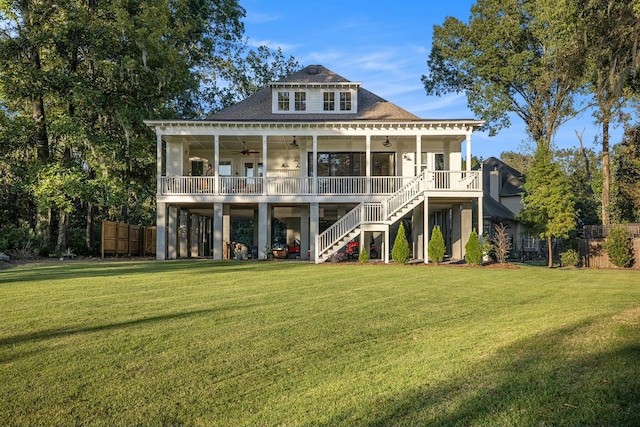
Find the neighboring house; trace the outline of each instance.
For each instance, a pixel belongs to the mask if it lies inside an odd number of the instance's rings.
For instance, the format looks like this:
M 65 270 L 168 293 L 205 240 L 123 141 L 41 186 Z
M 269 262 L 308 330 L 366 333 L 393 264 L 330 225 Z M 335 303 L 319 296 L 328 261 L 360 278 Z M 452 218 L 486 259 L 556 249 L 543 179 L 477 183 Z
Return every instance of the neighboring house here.
M 430 231 L 435 224 L 440 225 L 446 238 L 449 257 L 462 260 L 465 245 L 472 228 L 481 228 L 481 220 L 473 225 L 472 204 L 483 207 L 482 177 L 480 171 L 462 170 L 462 150 L 471 159 L 471 134 L 484 123 L 477 120 L 429 120 L 419 118 L 320 65 L 312 65 L 270 85 L 251 96 L 201 121 L 155 120 L 146 122 L 157 134 L 157 260 L 209 256 L 215 259 L 224 259 L 224 250 L 231 241 L 231 227 L 237 217 L 253 219 L 253 253 L 259 258 L 265 258 L 265 250 L 274 244 L 274 219 L 286 226 L 286 244 L 295 242 L 301 258 L 322 262 L 357 238 L 361 243 L 374 241 L 383 260 L 387 263 L 398 221 L 403 220 L 410 228 L 409 235 L 414 258 L 428 262 L 426 254 Z
M 483 201 L 484 235 L 488 237 L 493 236 L 495 224 L 502 224 L 508 227 L 507 232 L 511 238 L 512 248 L 519 252 L 538 252 L 538 238 L 529 236 L 523 225 L 516 220 L 516 216 L 523 208 L 522 199 L 524 191 L 523 186 L 524 182 L 522 173 L 511 167 L 495 157 L 490 157 L 482 162 L 483 186 L 484 197 Z M 480 166 L 473 169 L 478 170 Z

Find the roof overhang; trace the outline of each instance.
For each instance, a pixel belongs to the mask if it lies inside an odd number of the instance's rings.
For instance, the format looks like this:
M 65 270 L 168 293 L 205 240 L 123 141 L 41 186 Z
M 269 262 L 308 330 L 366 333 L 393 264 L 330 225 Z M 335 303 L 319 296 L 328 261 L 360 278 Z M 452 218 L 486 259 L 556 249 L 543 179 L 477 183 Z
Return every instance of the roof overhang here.
M 398 131 L 443 131 L 472 132 L 485 124 L 483 120 L 455 119 L 453 120 L 426 120 L 399 122 L 365 121 L 352 121 L 292 122 L 280 121 L 274 122 L 270 121 L 256 122 L 228 121 L 221 121 L 169 120 L 147 120 L 143 122 L 148 126 L 163 133 L 171 129 L 175 130 L 179 129 L 181 133 L 188 129 L 197 131 L 210 130 L 242 130 L 298 130 L 302 129 L 317 130 L 333 130 L 337 129 L 366 130 L 374 131 L 379 130 L 400 132 Z

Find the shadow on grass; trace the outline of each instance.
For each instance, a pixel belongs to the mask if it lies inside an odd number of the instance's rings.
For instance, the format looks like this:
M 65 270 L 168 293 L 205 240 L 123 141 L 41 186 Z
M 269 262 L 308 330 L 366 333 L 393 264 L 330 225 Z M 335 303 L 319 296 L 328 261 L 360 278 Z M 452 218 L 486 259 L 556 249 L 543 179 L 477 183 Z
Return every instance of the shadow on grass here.
M 232 305 L 207 309 L 176 313 L 169 313 L 155 316 L 151 316 L 139 318 L 121 322 L 82 327 L 52 329 L 5 337 L 0 340 L 0 348 L 17 344 L 27 343 L 33 341 L 41 341 L 51 339 L 61 338 L 78 334 L 101 332 L 122 329 L 172 320 L 176 320 L 189 318 L 232 310 L 247 309 L 258 306 L 258 303 L 244 306 Z
M 427 384 L 388 401 L 384 401 L 372 408 L 368 417 L 355 421 L 359 425 L 379 426 L 400 425 L 600 425 L 633 426 L 640 425 L 640 332 L 637 323 L 633 326 L 617 325 L 603 332 L 605 318 L 595 318 L 590 321 L 534 337 L 505 348 L 490 358 L 468 369 L 461 369 L 466 373 L 436 386 Z M 608 338 L 607 350 L 592 352 L 584 341 L 603 339 L 598 334 L 609 334 L 613 330 L 615 338 Z M 350 419 L 334 419 L 329 425 L 350 424 Z
M 54 262 L 28 265 L 0 271 L 0 284 L 19 283 L 38 281 L 50 281 L 83 278 L 91 279 L 97 277 L 122 277 L 126 275 L 149 274 L 169 274 L 174 273 L 205 274 L 228 273 L 235 271 L 259 270 L 278 271 L 284 270 L 291 271 L 309 264 L 304 262 L 276 262 L 242 261 L 185 260 L 174 260 L 172 261 L 129 261 L 107 262 L 98 261 Z

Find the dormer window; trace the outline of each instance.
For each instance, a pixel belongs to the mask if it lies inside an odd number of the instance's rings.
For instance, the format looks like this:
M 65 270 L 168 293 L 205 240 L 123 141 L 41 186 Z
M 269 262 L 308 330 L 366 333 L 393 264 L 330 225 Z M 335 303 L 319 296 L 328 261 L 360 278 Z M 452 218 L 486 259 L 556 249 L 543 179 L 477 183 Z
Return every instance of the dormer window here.
M 278 94 L 278 111 L 288 111 L 290 110 L 289 105 L 289 99 L 290 99 L 288 91 L 279 91 Z
M 271 106 L 273 114 L 352 114 L 358 111 L 358 90 L 359 84 L 350 82 L 336 84 L 306 83 L 302 84 L 288 83 L 277 84 L 273 82 Z
M 295 92 L 294 95 L 294 107 L 295 111 L 306 111 L 306 92 Z
M 335 93 L 333 92 L 324 92 L 323 95 L 323 111 L 335 111 Z
M 351 103 L 351 92 L 340 92 L 340 111 L 351 111 L 352 106 Z

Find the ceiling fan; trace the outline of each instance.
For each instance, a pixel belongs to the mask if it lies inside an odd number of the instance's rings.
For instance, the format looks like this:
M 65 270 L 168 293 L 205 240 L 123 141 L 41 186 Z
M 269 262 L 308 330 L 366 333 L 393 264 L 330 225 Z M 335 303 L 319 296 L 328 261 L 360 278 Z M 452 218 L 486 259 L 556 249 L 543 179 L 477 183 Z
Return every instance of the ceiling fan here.
M 242 150 L 233 152 L 235 154 L 248 155 L 253 154 L 257 154 L 260 152 L 247 149 L 245 141 L 242 141 Z

